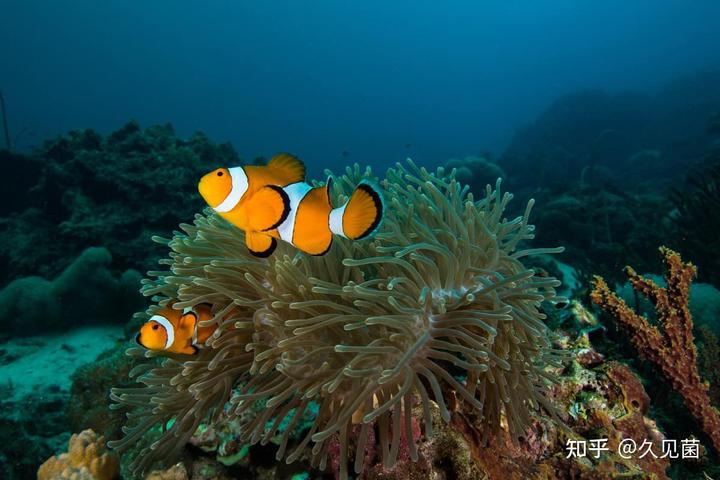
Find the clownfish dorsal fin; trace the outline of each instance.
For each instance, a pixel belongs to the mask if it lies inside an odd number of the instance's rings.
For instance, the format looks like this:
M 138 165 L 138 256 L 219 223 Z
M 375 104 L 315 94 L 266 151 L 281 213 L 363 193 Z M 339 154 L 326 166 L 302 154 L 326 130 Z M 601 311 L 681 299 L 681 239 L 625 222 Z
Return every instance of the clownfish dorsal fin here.
M 257 257 L 265 258 L 272 254 L 277 246 L 277 242 L 276 239 L 262 232 L 246 232 L 246 245 L 251 254 Z
M 290 200 L 287 194 L 281 187 L 274 185 L 267 185 L 259 190 L 249 198 L 246 204 L 249 219 L 248 226 L 248 231 L 265 231 L 274 229 L 284 222 L 290 211 Z
M 275 171 L 275 173 L 282 178 L 286 185 L 289 184 L 304 181 L 306 173 L 306 170 L 303 162 L 293 155 L 286 153 L 281 153 L 271 158 L 267 166 Z

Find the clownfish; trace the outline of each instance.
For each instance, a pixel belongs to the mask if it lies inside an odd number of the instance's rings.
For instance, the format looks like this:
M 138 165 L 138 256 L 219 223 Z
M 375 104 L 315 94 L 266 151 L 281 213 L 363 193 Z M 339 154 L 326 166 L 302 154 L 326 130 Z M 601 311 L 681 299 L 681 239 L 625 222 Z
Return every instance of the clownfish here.
M 198 322 L 214 318 L 209 305 L 205 304 L 200 304 L 193 307 L 188 307 L 181 311 L 168 307 L 162 309 L 155 314 L 141 327 L 136 339 L 138 344 L 150 350 L 193 355 L 198 353 L 198 344 L 203 344 L 215 330 L 216 326 L 206 327 L 199 327 Z
M 203 176 L 199 182 L 198 188 L 201 195 L 210 207 L 228 222 L 245 232 L 246 245 L 251 254 L 260 257 L 267 257 L 277 248 L 277 238 L 287 242 L 304 252 L 313 255 L 322 255 L 331 249 L 333 234 L 356 241 L 368 237 L 376 231 L 382 219 L 384 207 L 381 194 L 378 188 L 372 184 L 364 181 L 359 184 L 344 205 L 333 209 L 330 198 L 331 178 L 327 178 L 326 186 L 314 187 L 304 181 L 305 169 L 301 161 L 290 154 L 279 154 L 271 159 L 266 166 L 244 166 L 217 169 Z

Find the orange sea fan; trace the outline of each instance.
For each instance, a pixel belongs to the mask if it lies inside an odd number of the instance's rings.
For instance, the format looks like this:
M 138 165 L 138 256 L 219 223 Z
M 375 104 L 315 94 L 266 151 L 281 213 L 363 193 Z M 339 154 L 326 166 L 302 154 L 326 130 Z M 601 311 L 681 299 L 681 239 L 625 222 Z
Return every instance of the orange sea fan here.
M 654 304 L 659 323 L 655 326 L 644 316 L 632 310 L 618 295 L 611 291 L 605 280 L 598 276 L 594 278 L 591 300 L 615 318 L 617 322 L 631 334 L 631 341 L 641 355 L 656 365 L 674 390 L 679 393 L 691 414 L 697 419 L 701 427 L 711 440 L 716 451 L 720 452 L 720 411 L 712 405 L 708 385 L 700 376 L 697 363 L 697 352 L 694 341 L 692 317 L 689 304 L 690 287 L 696 272 L 695 266 L 682 260 L 680 254 L 666 247 L 661 247 L 660 252 L 664 259 L 667 270 L 665 277 L 667 287 L 662 288 L 651 280 L 640 275 L 631 267 L 624 268 L 629 281 L 635 291 L 647 297 Z
M 558 252 L 562 249 L 522 250 L 520 243 L 533 238 L 533 226 L 528 223 L 532 201 L 521 216 L 509 221 L 503 215 L 512 195 L 500 193 L 500 181 L 478 201 L 442 168 L 433 174 L 409 161 L 390 170 L 382 184 L 388 209 L 381 231 L 370 241 L 359 242 L 337 239 L 328 255 L 312 258 L 283 243 L 269 259 L 251 258 L 244 247 L 243 233 L 212 214 L 200 215 L 170 240 L 171 258 L 163 262 L 171 270 L 151 273 L 142 291 L 157 298 L 161 305 L 176 297 L 175 309 L 204 302 L 213 304 L 218 328 L 197 357 L 170 356 L 159 366 L 151 361 L 135 371 L 140 387 L 113 390 L 112 396 L 119 406 L 131 408 L 125 437 L 111 446 L 126 449 L 155 426 L 173 424 L 135 459 L 135 469 L 144 470 L 158 458 L 169 462 L 201 423 L 226 408 L 242 420 L 241 442 L 268 442 L 286 419 L 277 456 L 292 461 L 309 454 L 314 465 L 324 470 L 328 460 L 328 446 L 337 439 L 340 450 L 340 478 L 348 478 L 349 444 L 355 445 L 354 468 L 360 474 L 367 439 L 377 439 L 384 466 L 395 464 L 402 437 L 412 439 L 410 415 L 416 400 L 424 410 L 424 435 L 433 435 L 429 402 L 436 402 L 445 421 L 452 415 L 445 397 L 448 391 L 479 410 L 490 434 L 506 427 L 515 438 L 522 435 L 530 422 L 530 411 L 541 406 L 551 408 L 544 394 L 548 378 L 542 368 L 554 360 L 539 304 L 554 299 L 558 281 L 525 268 L 520 260 L 527 255 Z M 370 172 L 355 167 L 334 182 L 335 204 Z M 314 421 L 299 443 L 289 446 L 289 435 L 313 404 L 319 408 Z M 408 447 L 411 458 L 417 459 L 417 448 L 411 441 Z M 130 355 L 155 355 L 131 348 Z

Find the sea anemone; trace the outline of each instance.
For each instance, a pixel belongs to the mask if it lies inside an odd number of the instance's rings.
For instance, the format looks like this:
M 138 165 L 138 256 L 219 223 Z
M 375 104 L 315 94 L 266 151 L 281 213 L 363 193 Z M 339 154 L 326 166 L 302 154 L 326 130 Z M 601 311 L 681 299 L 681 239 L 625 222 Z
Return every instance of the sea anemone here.
M 242 232 L 208 211 L 168 240 L 171 258 L 161 261 L 170 271 L 150 272 L 142 291 L 163 306 L 175 298 L 174 309 L 205 303 L 213 305 L 217 330 L 195 358 L 170 355 L 159 366 L 152 353 L 133 347 L 127 353 L 151 359 L 131 373 L 143 385 L 111 391 L 117 408 L 130 407 L 125 437 L 111 445 L 125 450 L 159 424 L 163 433 L 134 459 L 133 469 L 145 470 L 155 461 L 173 459 L 202 421 L 210 421 L 222 412 L 241 419 L 240 441 L 252 444 L 280 436 L 277 458 L 293 461 L 307 454 L 320 469 L 326 468 L 330 444 L 339 445 L 341 478 L 347 478 L 347 460 L 354 444 L 354 468 L 360 474 L 368 441 L 377 441 L 384 466 L 395 464 L 402 438 L 411 439 L 411 412 L 415 404 L 424 412 L 424 435 L 433 435 L 429 402 L 435 402 L 445 422 L 452 418 L 448 394 L 476 408 L 487 435 L 506 429 L 514 439 L 525 435 L 533 409 L 553 409 L 545 394 L 550 377 L 544 367 L 556 361 L 540 308 L 541 301 L 553 301 L 559 281 L 522 266 L 521 259 L 529 255 L 558 252 L 563 249 L 523 249 L 524 242 L 533 238 L 533 226 L 528 223 L 532 200 L 521 216 L 509 221 L 503 215 L 512 196 L 488 185 L 483 198 L 475 202 L 472 194 L 441 167 L 433 174 L 409 161 L 388 171 L 383 187 L 387 213 L 381 228 L 371 241 L 357 242 L 336 238 L 332 249 L 324 256 L 312 258 L 283 243 L 268 260 L 249 256 Z M 333 200 L 338 205 L 362 178 L 372 178 L 369 169 L 364 172 L 356 165 L 334 181 Z M 288 447 L 289 436 L 303 416 L 316 409 L 315 420 L 299 441 Z M 410 439 L 407 446 L 411 459 L 418 459 L 417 446 Z

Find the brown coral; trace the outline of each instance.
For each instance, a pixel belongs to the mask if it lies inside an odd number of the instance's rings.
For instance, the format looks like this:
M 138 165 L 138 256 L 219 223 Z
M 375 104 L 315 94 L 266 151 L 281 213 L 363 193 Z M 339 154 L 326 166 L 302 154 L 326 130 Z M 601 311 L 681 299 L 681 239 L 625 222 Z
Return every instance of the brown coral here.
M 632 372 L 630 368 L 623 364 L 615 362 L 610 362 L 607 375 L 621 390 L 624 401 L 625 407 L 628 412 L 638 412 L 643 415 L 647 412 L 650 402 L 650 398 L 646 392 L 640 381 Z
M 690 284 L 696 272 L 695 265 L 683 262 L 679 254 L 665 247 L 661 247 L 660 251 L 663 255 L 667 270 L 665 277 L 667 288 L 662 288 L 650 280 L 637 274 L 631 267 L 626 267 L 625 271 L 633 288 L 653 302 L 660 325 L 651 325 L 647 319 L 634 311 L 612 291 L 601 277 L 595 277 L 593 290 L 591 296 L 592 301 L 614 317 L 618 323 L 631 333 L 631 341 L 640 353 L 658 367 L 674 389 L 681 395 L 688 409 L 699 422 L 703 430 L 710 438 L 716 450 L 720 452 L 720 412 L 711 405 L 707 385 L 700 377 L 697 366 L 697 355 L 692 331 L 693 323 L 688 305 Z
M 606 373 L 609 379 L 621 392 L 626 414 L 612 420 L 612 428 L 606 426 L 605 430 L 610 431 L 615 430 L 616 434 L 609 434 L 609 444 L 614 451 L 618 451 L 620 442 L 626 438 L 632 439 L 636 445 L 640 445 L 646 440 L 652 442 L 652 449 L 656 452 L 662 452 L 662 438 L 653 422 L 644 417 L 649 407 L 650 399 L 640 381 L 627 365 L 616 362 L 608 362 Z M 669 458 L 656 458 L 652 455 L 641 456 L 639 453 L 632 461 L 641 468 L 643 472 L 650 473 L 657 479 L 663 479 L 668 478 L 665 472 L 669 465 Z M 611 421 L 606 414 L 607 421 Z
M 78 434 L 72 434 L 68 444 L 68 452 L 57 456 L 53 456 L 40 466 L 37 475 L 38 480 L 57 480 L 61 479 L 76 480 L 111 480 L 117 478 L 119 474 L 119 461 L 116 455 L 106 451 L 104 437 L 98 436 L 93 430 L 87 429 Z

